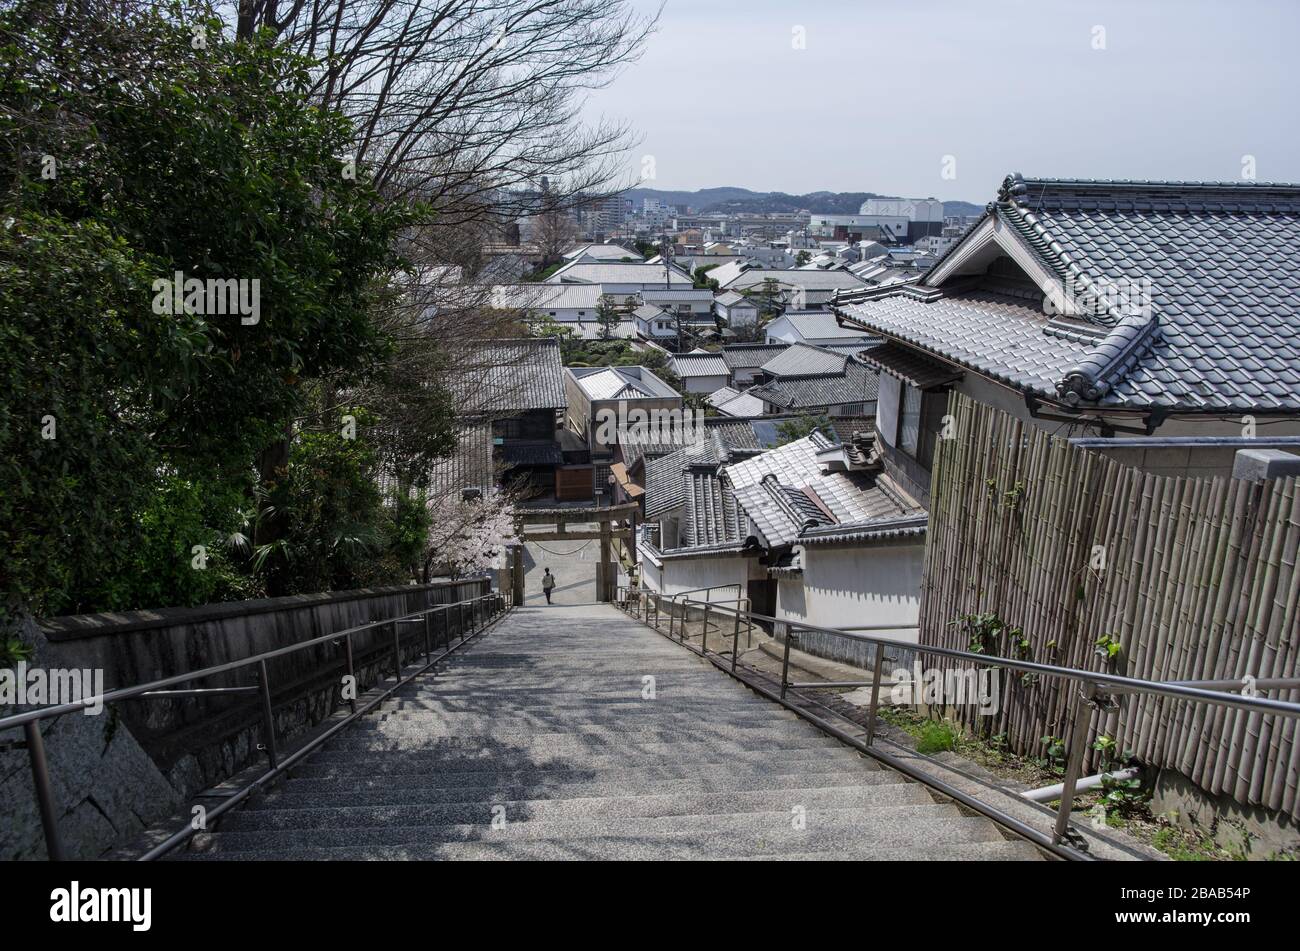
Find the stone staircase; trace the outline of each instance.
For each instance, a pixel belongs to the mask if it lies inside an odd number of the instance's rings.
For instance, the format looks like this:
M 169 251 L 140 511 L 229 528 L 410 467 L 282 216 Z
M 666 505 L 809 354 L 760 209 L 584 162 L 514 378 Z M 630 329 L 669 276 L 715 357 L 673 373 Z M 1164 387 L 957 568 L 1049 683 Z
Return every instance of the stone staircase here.
M 606 605 L 518 608 L 486 634 L 305 760 L 275 791 L 224 817 L 217 831 L 196 838 L 188 859 L 1037 859 L 1038 849 L 1007 837 L 987 819 L 964 814 L 922 786 L 876 764 L 730 679 L 707 663 Z

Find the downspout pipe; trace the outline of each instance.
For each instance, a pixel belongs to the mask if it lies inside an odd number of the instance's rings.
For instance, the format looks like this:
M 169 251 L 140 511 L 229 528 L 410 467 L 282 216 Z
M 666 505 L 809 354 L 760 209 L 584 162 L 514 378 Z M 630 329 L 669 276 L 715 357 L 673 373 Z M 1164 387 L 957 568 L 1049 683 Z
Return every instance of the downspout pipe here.
M 1079 779 L 1076 784 L 1075 791 L 1075 796 L 1099 786 L 1108 779 L 1121 781 L 1137 777 L 1139 773 L 1139 768 L 1129 768 L 1123 770 L 1095 775 Z M 1021 792 L 1021 797 L 1034 802 L 1043 803 L 1061 799 L 1064 783 Z

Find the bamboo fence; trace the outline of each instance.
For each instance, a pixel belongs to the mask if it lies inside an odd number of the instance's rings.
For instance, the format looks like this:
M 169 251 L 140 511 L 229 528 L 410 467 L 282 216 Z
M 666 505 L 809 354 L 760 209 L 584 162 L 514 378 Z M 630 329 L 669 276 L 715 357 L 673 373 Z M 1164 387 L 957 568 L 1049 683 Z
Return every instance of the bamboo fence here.
M 940 440 L 933 480 L 920 624 L 920 644 L 970 650 L 971 627 L 963 618 L 991 611 L 1008 629 L 1021 627 L 1027 646 L 1005 632 L 985 648 L 991 653 L 1160 681 L 1294 677 L 1300 672 L 1298 603 L 1300 599 L 1300 481 L 1293 477 L 1265 482 L 1158 477 L 1075 447 L 997 409 L 953 393 L 956 438 Z M 1181 772 L 1209 793 L 1299 817 L 1300 733 L 1294 720 L 1163 698 L 1125 697 L 1111 711 L 1093 712 L 1088 767 L 1100 765 L 1091 741 L 1104 733 L 1143 763 Z M 1058 680 L 1003 674 L 1000 711 L 985 717 L 969 706 L 951 712 L 969 726 L 1022 755 L 1043 756 L 1045 737 L 1066 737 L 1079 690 Z M 1097 653 L 1097 641 L 1105 635 L 1118 640 L 1121 652 L 1110 660 Z M 1297 702 L 1300 691 L 1269 691 L 1259 695 Z

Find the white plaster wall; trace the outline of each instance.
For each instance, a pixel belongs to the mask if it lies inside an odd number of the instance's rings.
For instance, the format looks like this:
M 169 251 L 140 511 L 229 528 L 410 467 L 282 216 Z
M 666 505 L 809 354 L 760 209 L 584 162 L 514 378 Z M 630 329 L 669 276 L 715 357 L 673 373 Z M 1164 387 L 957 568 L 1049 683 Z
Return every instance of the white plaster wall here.
M 781 616 L 825 627 L 842 628 L 875 625 L 899 625 L 870 633 L 915 643 L 924 552 L 923 544 L 863 548 L 816 546 L 805 547 L 802 586 L 782 580 L 778 585 L 778 611 Z
M 709 558 L 670 559 L 663 561 L 662 569 L 658 569 L 652 564 L 641 558 L 643 587 L 668 595 L 715 585 L 738 584 L 743 595 L 750 572 L 750 562 L 755 559 L 734 556 Z M 724 598 L 723 593 L 717 592 L 714 599 Z
M 728 376 L 724 374 L 712 376 L 684 378 L 684 387 L 687 392 L 708 395 L 728 385 Z

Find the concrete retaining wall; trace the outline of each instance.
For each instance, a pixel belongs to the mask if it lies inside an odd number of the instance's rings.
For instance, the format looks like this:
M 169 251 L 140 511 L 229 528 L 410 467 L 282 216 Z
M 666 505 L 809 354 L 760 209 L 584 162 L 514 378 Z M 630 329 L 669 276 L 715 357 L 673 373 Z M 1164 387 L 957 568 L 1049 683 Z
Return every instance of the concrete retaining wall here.
M 62 810 L 61 829 L 69 857 L 93 858 L 125 842 L 196 794 L 262 758 L 262 710 L 257 693 L 198 698 L 132 700 L 110 706 L 99 716 L 72 714 L 41 723 L 56 798 Z M 488 593 L 488 580 L 479 579 L 170 609 L 63 617 L 28 626 L 24 637 L 38 646 L 33 663 L 43 668 L 102 669 L 105 691 L 246 658 L 362 624 Z M 327 644 L 268 660 L 278 743 L 283 746 L 334 711 L 346 666 L 344 649 Z M 26 751 L 3 746 L 22 737 L 12 729 L 0 738 L 0 860 L 45 857 Z M 354 665 L 362 692 L 392 671 L 393 639 L 390 627 L 353 636 Z M 255 668 L 247 667 L 184 685 L 204 688 L 256 685 Z M 433 616 L 434 641 L 460 631 L 459 619 L 451 611 Z M 410 659 L 423 650 L 423 630 L 403 631 L 403 656 Z M 0 717 L 17 711 L 0 706 Z

